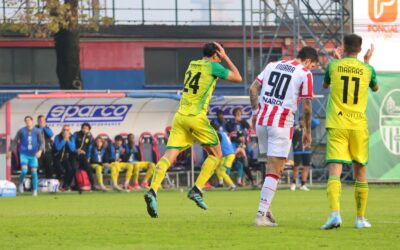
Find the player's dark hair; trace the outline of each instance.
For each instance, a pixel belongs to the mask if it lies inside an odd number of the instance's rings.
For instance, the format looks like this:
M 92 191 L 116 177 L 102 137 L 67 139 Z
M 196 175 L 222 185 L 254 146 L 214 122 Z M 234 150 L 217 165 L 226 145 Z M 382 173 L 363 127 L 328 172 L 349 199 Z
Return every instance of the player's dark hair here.
M 38 120 L 45 117 L 43 116 L 45 115 L 39 115 L 37 118 Z
M 99 140 L 104 144 L 105 142 L 103 137 L 102 136 L 98 136 L 95 138 L 95 142 Z
M 123 141 L 123 139 L 121 135 L 116 135 L 118 136 L 115 136 L 114 140 L 117 141 Z
M 130 139 L 133 138 L 133 142 L 135 139 L 134 134 L 130 133 L 127 135 L 127 142 L 130 143 Z
M 297 58 L 301 59 L 303 61 L 307 59 L 309 59 L 313 62 L 318 62 L 318 54 L 315 48 L 308 46 L 304 46 L 298 53 Z
M 358 35 L 354 34 L 349 34 L 351 35 L 346 35 L 344 38 L 344 49 L 345 53 L 351 54 L 358 53 L 361 51 L 362 41 L 362 37 Z
M 88 123 L 86 122 L 81 125 L 81 129 L 85 128 L 83 127 L 88 127 L 90 131 L 91 129 L 91 125 Z
M 240 112 L 238 111 L 242 112 L 242 108 L 241 107 L 237 107 L 233 109 L 232 113 L 234 116 L 238 113 L 236 112 Z
M 211 43 L 206 43 L 203 47 L 203 56 L 206 57 L 212 57 L 218 50 L 218 48 L 214 42 L 209 42 Z M 220 44 L 222 47 L 224 46 L 220 43 Z
M 32 116 L 25 116 L 24 119 L 25 122 L 27 119 L 33 120 Z
M 221 114 L 224 114 L 224 111 L 222 109 L 218 109 L 220 110 L 217 110 L 216 115 L 217 113 L 217 116 Z

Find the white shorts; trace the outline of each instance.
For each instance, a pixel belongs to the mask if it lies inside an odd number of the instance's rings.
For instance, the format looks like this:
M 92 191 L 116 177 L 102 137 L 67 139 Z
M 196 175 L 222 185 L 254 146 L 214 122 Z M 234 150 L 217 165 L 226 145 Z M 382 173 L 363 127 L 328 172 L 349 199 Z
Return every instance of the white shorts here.
M 289 154 L 291 148 L 293 128 L 289 128 L 273 127 L 256 125 L 256 133 L 258 138 L 259 148 L 261 154 L 267 154 L 267 156 L 270 156 L 287 158 Z

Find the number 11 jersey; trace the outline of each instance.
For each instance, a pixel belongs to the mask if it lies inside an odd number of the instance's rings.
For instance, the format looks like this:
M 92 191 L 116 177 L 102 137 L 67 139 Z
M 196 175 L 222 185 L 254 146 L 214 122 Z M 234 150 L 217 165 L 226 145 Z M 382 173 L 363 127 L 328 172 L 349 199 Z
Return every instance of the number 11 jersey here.
M 325 73 L 324 82 L 330 85 L 330 92 L 326 110 L 326 128 L 335 128 L 357 130 L 362 130 L 368 127 L 368 122 L 365 113 L 368 100 L 368 87 L 374 87 L 377 83 L 375 71 L 373 67 L 358 60 L 357 58 L 346 57 L 338 60 L 333 60 L 329 63 Z
M 262 86 L 259 102 L 259 109 L 257 119 L 257 124 L 261 126 L 288 128 L 293 127 L 294 120 L 294 116 L 297 110 L 299 98 L 313 98 L 313 80 L 312 73 L 300 63 L 294 60 L 282 60 L 284 61 L 273 62 L 269 63 L 264 70 L 258 75 L 257 80 Z
M 184 115 L 197 115 L 201 113 L 206 115 L 208 110 L 209 103 L 216 84 L 218 78 L 225 79 L 228 77 L 229 71 L 228 69 L 224 68 L 221 64 L 207 60 L 201 59 L 203 60 L 197 60 L 191 61 L 185 74 L 183 91 L 178 112 Z

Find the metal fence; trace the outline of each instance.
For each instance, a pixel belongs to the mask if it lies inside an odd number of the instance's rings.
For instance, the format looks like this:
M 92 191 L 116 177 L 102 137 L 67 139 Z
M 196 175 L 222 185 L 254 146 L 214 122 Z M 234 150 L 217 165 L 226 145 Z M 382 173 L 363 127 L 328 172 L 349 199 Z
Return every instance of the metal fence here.
M 94 0 L 90 1 L 86 0 L 79 0 L 79 8 L 80 13 L 88 17 L 108 17 L 113 18 L 115 24 L 138 25 L 243 25 L 243 15 L 248 16 L 244 19 L 250 20 L 251 11 L 249 7 L 251 1 L 258 4 L 259 0 L 164 0 L 160 1 L 156 0 Z M 30 8 L 34 10 L 45 6 L 44 0 L 28 0 L 20 1 L 0 0 L 0 20 L 4 22 L 10 19 L 17 21 L 19 14 Z M 93 3 L 98 3 L 97 7 L 93 8 Z M 249 20 L 246 24 L 250 24 Z

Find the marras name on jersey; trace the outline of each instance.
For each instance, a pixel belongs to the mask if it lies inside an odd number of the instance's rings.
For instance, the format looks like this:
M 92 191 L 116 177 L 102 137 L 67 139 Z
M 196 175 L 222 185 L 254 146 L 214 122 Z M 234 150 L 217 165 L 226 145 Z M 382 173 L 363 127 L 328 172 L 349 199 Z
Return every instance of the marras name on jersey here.
M 265 103 L 273 105 L 277 105 L 281 106 L 282 105 L 282 101 L 271 98 L 269 98 L 265 96 L 264 95 L 263 99 Z
M 352 67 L 350 66 L 346 67 L 342 66 L 338 66 L 338 72 L 341 73 L 347 73 L 354 74 L 363 75 L 363 70 L 362 68 Z
M 296 68 L 292 66 L 285 64 L 279 64 L 274 68 L 291 73 L 293 73 L 294 72 Z

